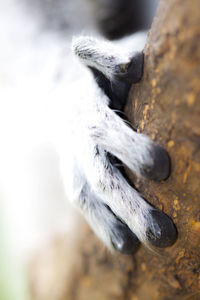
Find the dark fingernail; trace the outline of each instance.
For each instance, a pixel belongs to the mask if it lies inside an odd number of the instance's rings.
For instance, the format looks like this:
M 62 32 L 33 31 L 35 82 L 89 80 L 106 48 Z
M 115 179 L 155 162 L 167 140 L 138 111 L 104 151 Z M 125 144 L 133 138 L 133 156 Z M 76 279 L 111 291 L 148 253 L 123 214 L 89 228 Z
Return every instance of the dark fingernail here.
M 147 233 L 148 240 L 152 245 L 157 247 L 162 248 L 170 246 L 175 243 L 175 242 L 177 238 L 177 230 L 173 222 L 167 215 L 160 211 L 155 209 L 151 211 L 152 218 L 155 223 L 155 228 L 159 228 L 159 230 L 155 230 L 153 234 L 152 230 L 148 230 Z
M 143 52 L 138 52 L 132 57 L 131 61 L 125 70 L 125 72 L 122 72 L 117 75 L 118 78 L 131 84 L 136 83 L 140 81 L 143 75 L 144 56 Z
M 111 237 L 112 243 L 115 249 L 120 252 L 124 254 L 132 254 L 136 252 L 139 247 L 140 243 L 138 239 L 134 233 L 124 224 L 118 224 L 116 227 L 114 232 L 113 232 Z
M 151 153 L 153 163 L 152 166 L 143 166 L 142 173 L 143 175 L 149 179 L 157 181 L 159 181 L 167 179 L 169 177 L 171 169 L 171 165 L 169 156 L 166 150 L 160 146 L 156 146 L 158 145 L 154 146 L 153 147 Z

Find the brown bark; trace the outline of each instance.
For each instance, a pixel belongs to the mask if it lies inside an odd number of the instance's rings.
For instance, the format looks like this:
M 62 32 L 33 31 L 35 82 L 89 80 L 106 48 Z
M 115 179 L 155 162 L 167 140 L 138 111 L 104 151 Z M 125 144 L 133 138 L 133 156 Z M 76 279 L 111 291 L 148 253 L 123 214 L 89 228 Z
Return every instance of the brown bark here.
M 173 219 L 178 229 L 178 239 L 174 246 L 155 253 L 145 248 L 141 247 L 135 256 L 112 255 L 107 253 L 91 231 L 86 227 L 83 240 L 79 241 L 77 265 L 73 267 L 73 272 L 68 280 L 57 271 L 57 278 L 65 283 L 54 300 L 99 300 L 121 299 L 126 300 L 145 300 L 200 299 L 200 167 L 200 30 L 200 0 L 163 0 L 160 4 L 144 51 L 145 55 L 145 62 L 144 75 L 142 81 L 132 87 L 126 109 L 129 119 L 139 132 L 146 133 L 168 150 L 172 161 L 172 173 L 168 180 L 160 183 L 137 179 L 128 171 L 126 171 L 137 187 L 150 202 L 161 209 Z M 70 258 L 65 255 L 65 240 L 61 238 L 60 243 L 62 250 L 59 255 L 66 267 Z M 48 298 L 42 298 L 39 294 L 37 286 L 32 279 L 32 289 L 35 293 L 33 299 L 38 300 L 51 299 L 51 286 Z M 56 254 L 51 261 L 56 264 L 57 258 Z M 55 243 L 52 249 L 56 249 Z M 33 271 L 37 273 L 37 268 Z

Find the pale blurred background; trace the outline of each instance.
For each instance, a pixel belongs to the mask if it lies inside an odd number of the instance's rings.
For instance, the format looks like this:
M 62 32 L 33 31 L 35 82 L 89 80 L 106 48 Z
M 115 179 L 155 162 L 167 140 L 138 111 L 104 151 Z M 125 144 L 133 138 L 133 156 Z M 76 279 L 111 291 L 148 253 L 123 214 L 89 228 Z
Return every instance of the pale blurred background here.
M 46 0 L 0 0 L 0 36 L 1 40 L 0 57 L 0 197 L 0 300 L 29 300 L 29 292 L 27 283 L 26 266 L 35 252 L 40 248 L 44 248 L 56 237 L 61 235 L 66 237 L 66 250 L 69 256 L 68 272 L 71 272 L 72 253 L 79 250 L 77 248 L 82 218 L 68 203 L 59 169 L 59 159 L 51 139 L 51 126 L 58 120 L 49 118 L 48 114 L 49 104 L 53 97 L 53 89 L 61 83 L 72 66 L 66 63 L 70 50 L 71 36 L 78 34 L 102 35 L 110 39 L 117 39 L 125 36 L 130 33 L 149 28 L 158 2 L 154 0 Z M 73 99 L 73 95 L 66 94 L 68 98 Z

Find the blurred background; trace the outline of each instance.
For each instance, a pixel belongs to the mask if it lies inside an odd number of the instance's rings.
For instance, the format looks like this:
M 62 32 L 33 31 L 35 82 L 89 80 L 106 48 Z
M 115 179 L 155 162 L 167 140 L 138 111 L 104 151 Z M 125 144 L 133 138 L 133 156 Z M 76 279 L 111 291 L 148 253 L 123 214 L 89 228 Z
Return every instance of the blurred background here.
M 57 85 L 63 80 L 63 74 L 70 70 L 66 62 L 66 57 L 70 51 L 71 37 L 77 34 L 84 34 L 101 35 L 111 40 L 119 39 L 131 33 L 149 29 L 159 0 L 21 0 L 0 0 L 0 35 L 1 39 L 0 62 L 0 208 L 0 300 L 30 300 L 30 291 L 28 283 L 27 267 L 35 263 L 31 260 L 40 249 L 44 249 L 42 260 L 47 259 L 44 269 L 40 270 L 40 276 L 35 279 L 39 284 L 44 295 L 43 300 L 46 294 L 44 281 L 49 280 L 48 284 L 55 284 L 55 280 L 49 277 L 49 269 L 54 267 L 48 265 L 48 260 L 53 254 L 48 252 L 48 245 L 53 242 L 59 247 L 59 236 L 65 237 L 65 254 L 69 259 L 63 270 L 65 276 L 72 271 L 75 254 L 78 250 L 78 244 L 80 240 L 82 219 L 67 202 L 59 169 L 59 158 L 49 139 L 50 132 L 47 117 L 48 104 L 51 97 L 52 86 Z M 51 299 L 61 299 L 54 294 Z M 56 124 L 56 119 L 50 121 Z

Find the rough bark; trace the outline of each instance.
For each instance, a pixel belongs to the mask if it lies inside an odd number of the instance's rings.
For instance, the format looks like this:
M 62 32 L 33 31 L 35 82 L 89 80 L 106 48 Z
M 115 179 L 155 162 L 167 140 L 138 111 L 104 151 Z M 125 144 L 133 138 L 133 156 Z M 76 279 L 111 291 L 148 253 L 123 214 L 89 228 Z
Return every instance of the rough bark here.
M 101 244 L 86 226 L 83 236 L 83 240 L 79 241 L 78 256 L 69 280 L 65 278 L 62 272 L 56 271 L 57 279 L 65 283 L 54 298 L 51 298 L 53 286 L 49 287 L 49 296 L 41 298 L 36 282 L 32 278 L 31 291 L 35 293 L 32 299 L 77 300 L 109 300 L 113 299 L 136 300 L 145 300 L 200 299 L 200 180 L 200 49 L 200 0 L 163 0 L 160 4 L 144 51 L 145 55 L 144 75 L 141 82 L 133 86 L 130 92 L 126 112 L 130 121 L 137 130 L 147 134 L 168 150 L 172 161 L 172 171 L 169 180 L 159 183 L 136 179 L 127 169 L 128 174 L 136 186 L 151 203 L 161 209 L 173 219 L 178 229 L 178 239 L 174 246 L 155 253 L 145 248 L 141 247 L 135 256 L 111 255 L 102 248 Z M 70 258 L 65 255 L 65 239 L 61 238 L 59 244 L 63 250 L 59 253 L 59 257 L 62 261 L 62 269 L 67 263 Z M 55 250 L 55 255 L 51 260 L 52 265 L 57 265 L 57 255 Z M 56 249 L 57 244 L 53 243 L 51 249 Z M 43 263 L 41 258 L 38 264 Z M 37 268 L 33 269 L 37 274 Z M 56 272 L 52 270 L 52 274 Z

